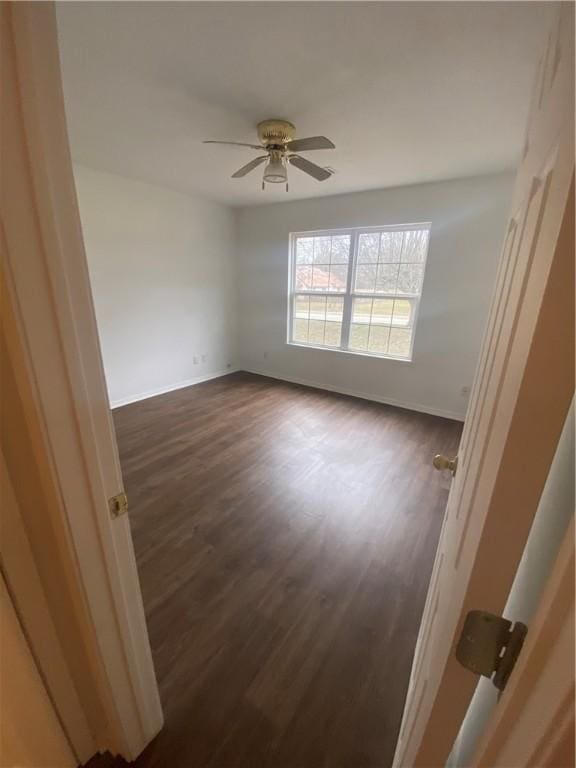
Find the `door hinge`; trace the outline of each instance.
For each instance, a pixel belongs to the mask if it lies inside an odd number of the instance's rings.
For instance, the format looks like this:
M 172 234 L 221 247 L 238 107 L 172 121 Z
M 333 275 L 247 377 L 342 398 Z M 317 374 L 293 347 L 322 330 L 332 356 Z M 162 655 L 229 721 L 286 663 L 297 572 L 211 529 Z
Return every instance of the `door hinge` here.
M 122 492 L 108 499 L 109 510 L 112 518 L 116 518 L 126 513 L 128 509 L 128 502 L 126 494 Z
M 521 650 L 527 631 L 527 626 L 520 622 L 514 623 L 504 618 L 485 611 L 475 610 L 467 614 L 456 650 L 456 657 L 463 666 L 476 674 L 491 678 L 496 688 L 503 692 Z

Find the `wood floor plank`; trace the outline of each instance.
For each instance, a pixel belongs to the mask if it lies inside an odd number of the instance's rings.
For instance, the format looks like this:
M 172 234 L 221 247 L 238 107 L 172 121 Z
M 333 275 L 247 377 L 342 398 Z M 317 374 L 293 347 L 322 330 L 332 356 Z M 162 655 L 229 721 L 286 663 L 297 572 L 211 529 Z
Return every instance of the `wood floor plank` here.
M 461 423 L 242 373 L 238 373 L 114 410 L 114 417 L 150 638 L 166 720 L 165 728 L 137 761 L 138 768 L 387 768 L 392 761 L 420 619 L 447 497 L 448 480 L 431 468 L 434 453 L 456 454 L 461 432 Z

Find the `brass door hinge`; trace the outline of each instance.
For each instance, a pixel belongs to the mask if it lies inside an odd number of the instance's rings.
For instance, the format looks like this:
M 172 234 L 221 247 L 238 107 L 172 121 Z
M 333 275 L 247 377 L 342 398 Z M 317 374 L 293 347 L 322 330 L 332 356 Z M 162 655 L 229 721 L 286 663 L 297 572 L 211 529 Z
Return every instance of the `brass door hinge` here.
M 503 691 L 521 650 L 528 627 L 519 621 L 512 626 L 512 622 L 502 617 L 484 611 L 474 610 L 467 614 L 456 650 L 456 658 L 464 667 L 477 674 L 490 678 L 498 690 Z
M 116 518 L 126 513 L 128 509 L 128 502 L 126 494 L 122 492 L 110 498 L 108 502 L 110 513 L 112 518 Z

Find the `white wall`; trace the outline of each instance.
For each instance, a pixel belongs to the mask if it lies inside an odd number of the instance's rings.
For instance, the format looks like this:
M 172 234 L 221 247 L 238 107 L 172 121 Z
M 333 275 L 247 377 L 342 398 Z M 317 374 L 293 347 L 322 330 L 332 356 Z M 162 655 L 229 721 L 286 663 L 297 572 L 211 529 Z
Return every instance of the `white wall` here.
M 575 509 L 575 445 L 574 402 L 572 404 L 565 423 L 522 557 L 503 613 L 504 617 L 514 622 L 521 621 L 529 627 Z M 488 678 L 480 678 L 474 695 L 447 764 L 448 768 L 454 768 L 469 765 L 480 737 L 484 730 L 497 703 L 497 690 Z
M 233 210 L 225 206 L 77 165 L 74 169 L 82 224 L 109 394 L 113 406 L 232 370 L 237 364 L 235 250 L 235 218 Z
M 460 391 L 471 384 L 492 291 L 513 180 L 508 174 L 260 206 L 238 210 L 155 186 L 76 165 L 75 172 L 81 217 L 111 405 L 119 405 L 240 368 L 463 419 L 468 400 Z M 288 238 L 290 231 L 412 222 L 432 221 L 431 239 L 412 362 L 385 360 L 333 351 L 308 349 L 286 345 Z
M 457 418 L 463 418 L 468 400 L 460 391 L 472 382 L 493 287 L 510 201 L 514 176 L 506 174 L 289 202 L 242 209 L 238 216 L 241 343 L 241 365 L 247 370 L 360 395 Z M 432 230 L 412 362 L 385 360 L 335 351 L 307 349 L 286 344 L 288 242 L 289 232 L 345 227 L 406 223 L 431 220 Z

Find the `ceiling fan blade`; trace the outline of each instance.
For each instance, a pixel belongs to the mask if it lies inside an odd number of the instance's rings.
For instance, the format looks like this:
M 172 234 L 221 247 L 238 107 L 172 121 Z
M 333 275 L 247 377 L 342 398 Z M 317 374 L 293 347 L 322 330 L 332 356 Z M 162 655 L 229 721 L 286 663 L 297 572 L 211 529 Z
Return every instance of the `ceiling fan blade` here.
M 246 147 L 261 150 L 265 148 L 261 145 L 251 144 L 247 143 L 226 141 L 210 140 L 206 140 L 201 143 L 208 144 L 213 144 L 230 145 Z
M 268 158 L 268 155 L 264 155 L 256 158 L 241 168 L 232 175 L 232 178 L 238 178 L 244 176 L 254 169 Z
M 319 181 L 323 181 L 327 179 L 332 175 L 331 172 L 311 162 L 304 158 L 297 155 L 293 155 L 288 158 L 290 163 L 299 169 L 310 175 Z
M 287 144 L 287 148 L 291 151 L 297 152 L 324 149 L 330 149 L 335 148 L 335 144 L 327 138 L 323 136 L 317 136 L 300 139 L 295 139 Z

